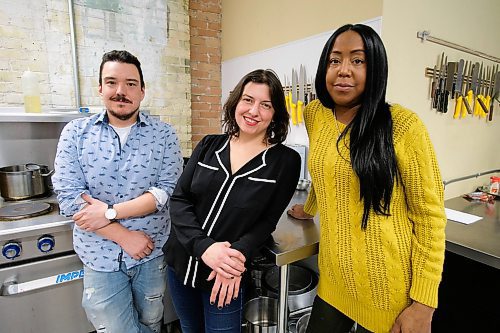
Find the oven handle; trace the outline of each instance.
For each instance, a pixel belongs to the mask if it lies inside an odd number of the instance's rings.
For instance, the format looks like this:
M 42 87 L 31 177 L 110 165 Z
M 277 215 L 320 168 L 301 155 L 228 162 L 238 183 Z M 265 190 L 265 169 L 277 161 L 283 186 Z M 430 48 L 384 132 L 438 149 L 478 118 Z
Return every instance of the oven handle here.
M 58 274 L 53 276 L 43 278 L 25 282 L 21 283 L 17 283 L 16 278 L 4 282 L 0 287 L 0 296 L 7 296 L 16 295 L 37 290 L 48 287 L 53 286 L 64 284 L 73 281 L 82 279 L 84 275 L 84 269 L 82 269 Z

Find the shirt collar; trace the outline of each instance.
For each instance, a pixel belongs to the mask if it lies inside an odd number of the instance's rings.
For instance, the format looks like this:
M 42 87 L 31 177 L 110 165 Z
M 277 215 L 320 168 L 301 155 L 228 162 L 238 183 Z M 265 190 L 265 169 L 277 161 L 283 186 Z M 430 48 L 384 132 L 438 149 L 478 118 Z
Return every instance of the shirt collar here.
M 141 111 L 139 110 L 137 122 L 135 122 L 141 126 L 147 126 L 151 124 L 151 120 L 149 116 Z M 99 114 L 94 123 L 94 124 L 98 125 L 96 124 L 102 123 L 109 124 L 109 120 L 106 109 Z

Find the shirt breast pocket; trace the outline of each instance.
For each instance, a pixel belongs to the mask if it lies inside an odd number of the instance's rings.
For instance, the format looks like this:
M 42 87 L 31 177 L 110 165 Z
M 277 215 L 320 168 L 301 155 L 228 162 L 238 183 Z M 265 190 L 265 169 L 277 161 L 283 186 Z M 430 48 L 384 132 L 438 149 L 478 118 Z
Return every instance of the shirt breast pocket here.
M 196 167 L 193 175 L 191 187 L 191 191 L 196 194 L 203 194 L 207 192 L 207 190 L 213 186 L 217 186 L 213 183 L 216 175 L 220 170 L 218 166 L 209 165 L 199 161 Z
M 272 197 L 276 188 L 277 184 L 276 179 L 267 178 L 261 177 L 255 177 L 249 176 L 244 179 L 241 189 L 238 194 L 238 199 L 234 206 L 241 208 L 246 208 L 255 213 L 261 209 L 265 208 Z

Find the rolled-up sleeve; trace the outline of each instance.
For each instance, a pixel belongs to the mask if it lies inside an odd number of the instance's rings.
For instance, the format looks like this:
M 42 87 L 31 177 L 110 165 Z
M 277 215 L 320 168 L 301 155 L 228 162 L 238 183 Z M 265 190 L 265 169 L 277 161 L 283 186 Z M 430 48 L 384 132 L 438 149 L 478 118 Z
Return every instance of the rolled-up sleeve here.
M 183 161 L 179 141 L 174 129 L 170 125 L 166 125 L 164 141 L 165 143 L 162 162 L 162 165 L 158 180 L 154 186 L 151 187 L 146 191 L 151 193 L 155 198 L 156 206 L 159 211 L 162 210 L 167 203 L 173 192 L 182 170 Z

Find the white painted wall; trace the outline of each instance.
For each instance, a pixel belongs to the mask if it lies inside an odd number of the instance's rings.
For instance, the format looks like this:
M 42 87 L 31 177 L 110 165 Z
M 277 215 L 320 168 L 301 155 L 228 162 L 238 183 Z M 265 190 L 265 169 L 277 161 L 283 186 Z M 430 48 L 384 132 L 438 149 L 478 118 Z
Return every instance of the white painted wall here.
M 482 119 L 468 117 L 462 120 L 453 120 L 454 100 L 450 102 L 448 114 L 438 113 L 430 107 L 429 91 L 430 79 L 424 76 L 425 67 L 434 67 L 442 51 L 448 56 L 448 61 L 458 61 L 460 58 L 492 64 L 487 60 L 443 46 L 429 42 L 422 42 L 417 37 L 417 31 L 429 30 L 432 35 L 496 57 L 500 57 L 500 40 L 498 36 L 500 29 L 500 0 L 477 0 L 472 8 L 454 0 L 423 0 L 418 2 L 407 0 L 384 0 L 383 9 L 383 29 L 382 36 L 387 50 L 389 62 L 389 81 L 387 97 L 390 101 L 402 104 L 416 112 L 426 125 L 435 148 L 443 179 L 448 180 L 481 172 L 500 168 L 500 110 L 497 102 L 494 122 L 488 122 Z M 490 175 L 450 184 L 445 189 L 445 198 L 451 198 L 473 191 L 477 186 L 489 181 Z

